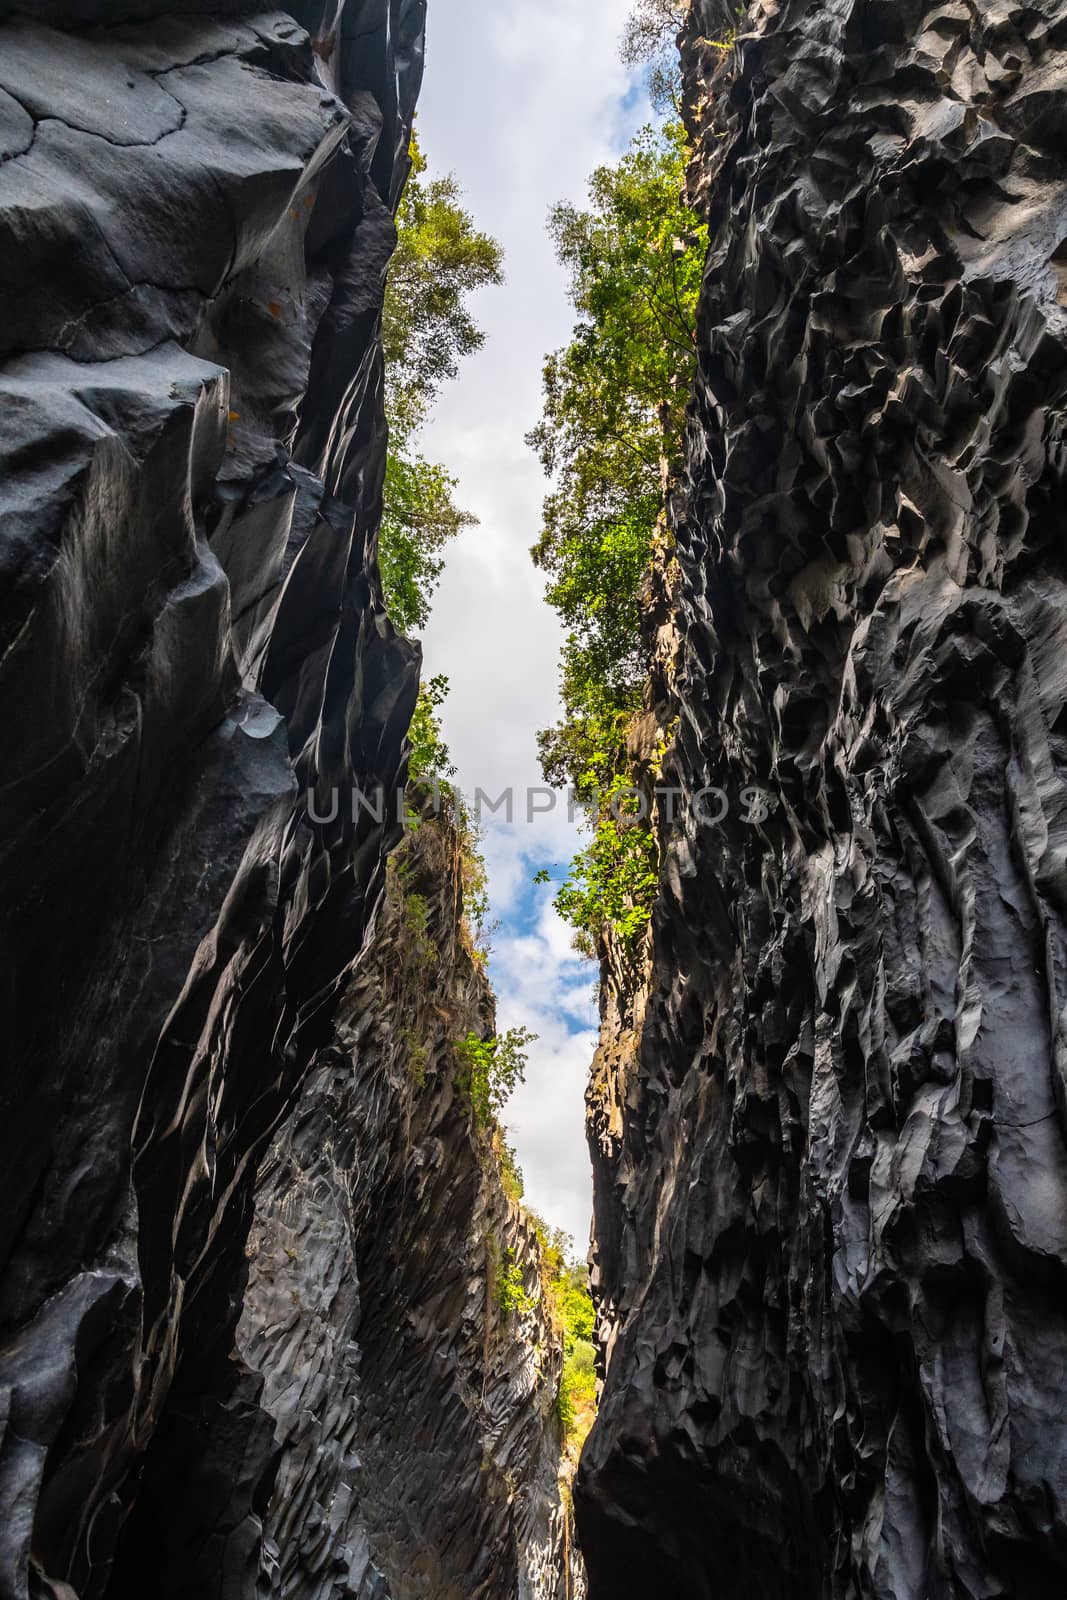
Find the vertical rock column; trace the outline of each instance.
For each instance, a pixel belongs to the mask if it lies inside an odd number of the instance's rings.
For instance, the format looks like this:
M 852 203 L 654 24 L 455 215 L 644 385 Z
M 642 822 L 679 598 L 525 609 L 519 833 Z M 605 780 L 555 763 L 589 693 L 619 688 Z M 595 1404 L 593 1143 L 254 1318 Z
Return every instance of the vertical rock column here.
M 457 1041 L 495 1030 L 494 999 L 463 918 L 464 845 L 450 818 L 428 813 L 390 861 L 388 896 L 366 960 L 342 999 L 333 1048 L 322 1053 L 262 1170 L 250 1243 L 251 1272 L 238 1342 L 247 1363 L 265 1376 L 263 1404 L 272 1416 L 280 1470 L 265 1518 L 264 1585 L 283 1600 L 327 1600 L 341 1591 L 357 1600 L 580 1600 L 564 1574 L 568 1525 L 559 1490 L 560 1429 L 556 1404 L 563 1355 L 543 1286 L 539 1244 L 531 1222 L 504 1189 L 495 1135 L 478 1123 L 459 1071 Z
M 598 1260 L 611 1360 L 576 1492 L 592 1600 L 856 1597 L 1037 1600 L 1062 1592 L 1067 1574 L 1067 1171 L 1064 1016 L 1067 963 L 1067 586 L 1063 555 L 1067 302 L 1067 6 L 915 0 L 757 3 L 724 73 L 711 9 L 696 0 L 687 40 L 688 97 L 700 143 L 694 173 L 712 224 L 685 486 L 677 507 L 680 728 L 664 774 L 686 792 L 666 848 L 654 929 L 654 978 L 636 1068 L 620 1088 Z
M 0 479 L 0 712 L 5 732 L 1 868 L 4 1200 L 0 1237 L 0 1590 L 11 1597 L 204 1592 L 250 1597 L 258 1571 L 259 1517 L 270 1488 L 271 1428 L 234 1347 L 257 1162 L 324 1042 L 376 905 L 394 827 L 351 812 L 352 787 L 399 782 L 418 657 L 384 618 L 373 553 L 386 448 L 377 321 L 421 60 L 422 0 L 369 0 L 277 10 L 110 0 L 92 5 L 44 2 L 31 21 L 0 4 L 0 244 L 6 312 L 0 338 L 4 462 Z

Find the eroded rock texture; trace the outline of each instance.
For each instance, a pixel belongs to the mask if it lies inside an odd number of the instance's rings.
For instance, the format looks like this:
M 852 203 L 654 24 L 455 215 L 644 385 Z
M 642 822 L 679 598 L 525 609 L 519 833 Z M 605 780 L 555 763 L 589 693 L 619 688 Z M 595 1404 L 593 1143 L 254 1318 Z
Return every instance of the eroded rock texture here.
M 390 860 L 388 897 L 370 954 L 342 1001 L 334 1047 L 320 1056 L 294 1113 L 263 1167 L 249 1249 L 252 1262 L 240 1343 L 247 1362 L 266 1376 L 263 1404 L 273 1417 L 281 1467 L 266 1521 L 263 1592 L 325 1600 L 342 1594 L 372 1600 L 579 1600 L 578 1578 L 569 1572 L 569 1524 L 559 1492 L 560 1433 L 555 1404 L 563 1356 L 541 1292 L 539 1247 L 526 1215 L 505 1194 L 489 1135 L 476 1125 L 456 1070 L 456 1040 L 494 1030 L 493 998 L 461 920 L 463 863 L 458 835 L 445 818 L 425 821 Z M 521 1272 L 524 1301 L 512 1310 L 502 1304 L 502 1274 Z
M 258 1404 L 259 1379 L 234 1354 L 257 1164 L 331 1031 L 382 887 L 385 853 L 399 830 L 342 805 L 335 824 L 318 824 L 331 791 L 398 781 L 418 659 L 384 617 L 373 557 L 385 447 L 377 321 L 421 60 L 422 0 L 362 0 L 281 10 L 109 0 L 55 4 L 0 8 L 0 250 L 4 287 L 0 713 L 5 729 L 0 906 L 3 919 L 3 1210 L 0 1222 L 0 1591 L 6 1596 L 253 1595 L 272 1469 L 272 1419 Z
M 632 1076 L 593 1104 L 602 1195 L 598 1274 L 609 1359 L 604 1398 L 578 1483 L 579 1522 L 594 1599 L 857 1596 L 916 1600 L 1059 1596 L 1067 1578 L 1067 1104 L 1065 1100 L 1067 600 L 1063 554 L 1067 189 L 1067 9 L 1061 0 L 843 0 L 757 4 L 707 114 L 718 19 L 698 0 L 688 35 L 689 100 L 703 139 L 698 166 L 712 225 L 685 487 L 677 509 L 680 732 L 666 769 L 692 798 L 706 784 L 725 790 L 730 814 L 714 826 L 688 804 L 666 836 L 651 999 Z M 764 821 L 740 795 L 750 785 L 770 792 L 776 807 Z

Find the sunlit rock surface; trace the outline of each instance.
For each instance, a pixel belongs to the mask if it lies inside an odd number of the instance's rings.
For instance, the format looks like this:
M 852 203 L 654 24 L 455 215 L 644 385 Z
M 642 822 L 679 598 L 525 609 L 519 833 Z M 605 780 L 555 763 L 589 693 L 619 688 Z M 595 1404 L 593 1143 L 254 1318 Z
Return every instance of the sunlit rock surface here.
M 637 1061 L 594 1089 L 591 1124 L 601 1181 L 597 1270 L 609 1360 L 601 1413 L 586 1450 L 576 1498 L 593 1600 L 880 1596 L 888 1600 L 1041 1600 L 1064 1592 L 1067 1573 L 1067 1173 L 1064 1028 L 1067 993 L 1067 590 L 1063 563 L 1067 310 L 1067 6 L 1060 0 L 762 2 L 724 69 L 715 15 L 698 0 L 687 36 L 688 107 L 702 141 L 695 175 L 712 223 L 685 483 L 677 505 L 680 727 L 665 779 L 726 792 L 729 815 L 714 826 L 685 806 L 667 837 L 651 992 Z M 765 820 L 741 792 L 755 786 L 775 802 Z
M 396 791 L 417 683 L 418 655 L 385 618 L 374 556 L 386 448 L 378 319 L 422 58 L 422 0 L 333 0 L 290 8 L 126 0 L 46 0 L 29 8 L 0 3 L 0 405 L 0 711 L 5 732 L 0 861 L 4 1067 L 0 1142 L 0 1591 L 5 1597 L 196 1596 L 312 1595 L 550 1595 L 562 1528 L 551 1466 L 554 1343 L 492 1341 L 473 1239 L 499 1210 L 436 1078 L 405 1124 L 370 1020 L 366 976 L 356 977 L 400 826 L 351 807 L 352 789 Z M 296 1166 L 310 1183 L 336 1179 L 346 1239 L 308 1252 L 298 1281 L 266 1287 L 268 1243 Z M 369 1586 L 322 1529 L 343 1530 L 356 1479 L 374 1562 L 390 1573 L 426 1558 L 417 1582 Z M 350 1437 L 345 1362 L 359 1317 L 360 1403 Z M 235 1342 L 249 1271 L 265 1323 Z M 471 1400 L 477 1336 L 487 1341 L 482 1394 Z M 250 1243 L 257 1166 L 270 1148 L 258 1221 Z M 393 1234 L 396 1226 L 439 1225 L 431 1241 Z M 291 1219 L 301 1249 L 319 1219 Z

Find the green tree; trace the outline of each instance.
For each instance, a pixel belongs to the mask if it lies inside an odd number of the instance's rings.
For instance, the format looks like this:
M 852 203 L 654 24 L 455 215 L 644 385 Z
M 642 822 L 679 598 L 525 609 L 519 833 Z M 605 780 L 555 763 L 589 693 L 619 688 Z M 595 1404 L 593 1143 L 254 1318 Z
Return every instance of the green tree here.
M 567 1453 L 576 1460 L 594 1419 L 596 1408 L 596 1356 L 594 1340 L 595 1312 L 589 1289 L 588 1269 L 585 1263 L 565 1262 L 561 1266 L 553 1284 L 552 1296 L 563 1343 L 563 1363 L 558 1400 L 558 1409 Z
M 618 164 L 598 168 L 590 180 L 587 208 L 563 204 L 551 212 L 550 227 L 578 315 L 570 343 L 545 361 L 543 419 L 528 438 L 553 481 L 533 559 L 548 575 L 547 596 L 566 625 L 561 671 L 563 721 L 538 736 L 542 764 L 548 782 L 571 782 L 584 798 L 600 796 L 591 847 L 577 858 L 557 904 L 590 949 L 607 921 L 633 942 L 647 923 L 656 876 L 655 844 L 650 827 L 612 816 L 607 804 L 625 783 L 627 732 L 641 701 L 646 665 L 639 620 L 639 591 L 653 552 L 664 496 L 680 453 L 686 403 L 695 364 L 695 316 L 706 246 L 706 229 L 684 201 L 685 135 L 679 123 L 641 129 Z
M 516 1261 L 514 1251 L 508 1247 L 504 1252 L 496 1274 L 495 1295 L 497 1305 L 504 1318 L 516 1314 L 523 1317 L 537 1304 L 536 1299 L 525 1290 L 525 1275 L 521 1264 Z
M 449 680 L 446 675 L 440 674 L 421 684 L 408 735 L 411 746 L 409 761 L 409 776 L 414 782 L 428 785 L 434 782 L 447 783 L 456 773 L 441 732 L 439 712 L 449 692 Z
M 544 505 L 543 532 L 531 555 L 550 577 L 547 594 L 568 630 L 561 669 L 565 724 L 541 737 L 545 771 L 554 782 L 565 775 L 581 789 L 590 760 L 603 777 L 605 744 L 613 746 L 606 770 L 614 770 L 627 716 L 638 704 L 644 671 L 637 594 L 650 559 L 667 476 L 680 447 L 685 401 L 693 374 L 695 312 L 707 233 L 683 199 L 684 135 L 680 125 L 641 129 L 618 164 L 599 168 L 590 180 L 588 209 L 562 204 L 553 210 L 549 224 L 560 261 L 568 270 L 578 318 L 570 345 L 548 357 L 544 368 L 544 418 L 528 437 L 555 483 Z
M 688 14 L 688 0 L 636 0 L 625 24 L 620 52 L 625 65 L 647 67 L 650 96 L 654 106 L 661 110 L 677 109 L 680 92 L 680 70 L 676 41 Z
M 397 629 L 406 633 L 426 627 L 432 600 L 443 566 L 442 550 L 464 527 L 476 524 L 476 517 L 458 508 L 453 497 L 456 481 L 442 466 L 430 463 L 416 453 L 404 456 L 398 437 L 387 459 L 383 518 L 379 540 L 379 565 L 390 616 Z
M 457 1079 L 462 1090 L 467 1094 L 476 1124 L 481 1127 L 489 1127 L 494 1123 L 515 1088 L 525 1080 L 526 1050 L 538 1037 L 523 1026 L 508 1030 L 505 1034 L 484 1039 L 472 1031 L 456 1045 Z
M 410 149 L 412 168 L 397 214 L 397 247 L 391 262 L 383 315 L 383 342 L 386 364 L 386 404 L 391 423 L 407 437 L 422 423 L 442 384 L 456 376 L 461 359 L 481 348 L 485 338 L 471 314 L 466 300 L 476 290 L 503 282 L 501 247 L 492 237 L 478 230 L 470 214 L 460 205 L 461 191 L 453 175 L 427 179 L 427 162 L 413 136 Z
M 678 115 L 681 98 L 681 76 L 677 40 L 687 21 L 690 9 L 689 0 L 635 0 L 623 31 L 620 54 L 625 65 L 646 67 L 648 89 L 654 107 L 666 114 Z M 736 36 L 738 22 L 746 7 L 737 0 L 705 0 L 704 13 L 717 37 L 705 41 L 722 50 L 730 50 Z
M 397 213 L 397 246 L 390 268 L 383 309 L 383 341 L 386 369 L 386 410 L 391 435 L 378 554 L 384 593 L 393 621 L 403 632 L 424 627 L 443 564 L 441 550 L 459 531 L 477 520 L 454 503 L 455 480 L 442 466 L 427 462 L 417 449 L 417 435 L 443 383 L 455 377 L 462 359 L 480 348 L 485 338 L 469 310 L 468 299 L 477 289 L 502 282 L 502 253 L 496 241 L 478 229 L 460 202 L 460 190 L 453 176 L 427 178 L 425 160 L 414 137 L 411 144 L 412 170 Z
M 594 955 L 596 936 L 609 924 L 620 942 L 634 951 L 648 923 L 658 879 L 658 848 L 648 819 L 627 816 L 628 786 L 620 773 L 603 793 L 589 846 L 573 861 L 570 873 L 554 901 L 561 915 L 577 930 L 576 945 L 584 954 Z

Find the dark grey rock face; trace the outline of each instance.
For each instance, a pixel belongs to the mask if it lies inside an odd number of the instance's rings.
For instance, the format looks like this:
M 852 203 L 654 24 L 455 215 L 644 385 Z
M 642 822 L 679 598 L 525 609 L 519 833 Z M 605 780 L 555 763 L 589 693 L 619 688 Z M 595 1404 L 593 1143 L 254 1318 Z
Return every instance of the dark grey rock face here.
M 609 1358 L 604 1398 L 579 1477 L 576 1506 L 594 1600 L 876 1596 L 894 1600 L 1042 1600 L 1063 1593 L 1067 1571 L 1067 1110 L 1064 1057 L 1067 588 L 1063 566 L 1067 11 L 1061 0 L 757 5 L 712 119 L 705 104 L 717 30 L 697 0 L 688 43 L 689 104 L 706 130 L 700 160 L 713 237 L 699 332 L 700 366 L 678 522 L 679 728 L 666 771 L 688 792 L 721 787 L 730 813 L 714 826 L 684 806 L 666 839 L 651 996 L 635 1067 L 593 1104 L 602 1187 L 598 1270 Z M 765 789 L 776 807 L 760 822 L 739 791 Z
M 0 858 L 4 1071 L 0 1166 L 5 1175 L 0 1242 L 0 1592 L 7 1596 L 254 1594 L 275 1449 L 258 1379 L 234 1354 L 257 1164 L 325 1044 L 382 890 L 385 854 L 398 832 L 342 805 L 329 825 L 331 791 L 398 781 L 418 657 L 384 617 L 373 557 L 385 447 L 377 321 L 421 60 L 422 0 L 378 0 L 280 10 L 113 2 L 36 6 L 33 20 L 0 8 L 0 255 L 5 293 L 0 380 L 4 417 L 0 510 L 0 713 L 6 732 Z
M 559 1491 L 560 1434 L 555 1402 L 563 1356 L 541 1290 L 539 1247 L 530 1223 L 502 1190 L 498 1160 L 457 1083 L 455 1041 L 493 1028 L 493 998 L 461 924 L 463 861 L 456 833 L 446 820 L 426 821 L 391 858 L 386 903 L 367 958 L 341 1002 L 334 1047 L 321 1054 L 291 1118 L 263 1164 L 250 1243 L 251 1268 L 239 1344 L 247 1364 L 265 1375 L 263 1405 L 273 1418 L 280 1465 L 265 1525 L 263 1593 L 322 1600 L 343 1594 L 373 1600 L 578 1600 L 579 1587 L 567 1577 L 569 1526 Z M 509 1269 L 522 1273 L 524 1302 L 511 1310 L 501 1303 L 501 1273 Z

